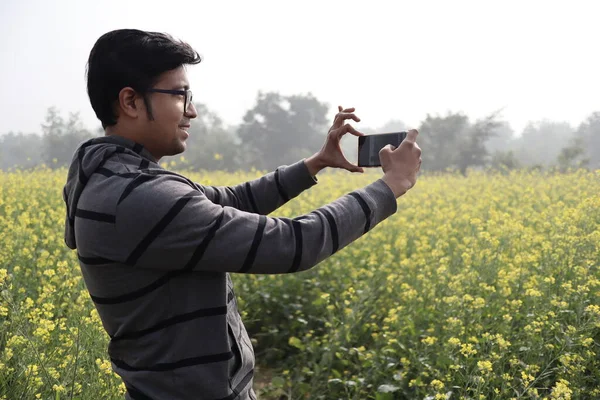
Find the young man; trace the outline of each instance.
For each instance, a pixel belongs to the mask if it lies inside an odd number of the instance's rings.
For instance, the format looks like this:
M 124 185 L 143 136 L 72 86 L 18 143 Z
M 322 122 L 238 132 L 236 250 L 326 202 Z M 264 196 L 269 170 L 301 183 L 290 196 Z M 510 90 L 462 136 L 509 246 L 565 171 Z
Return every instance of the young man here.
M 345 133 L 361 136 L 346 120 L 358 120 L 352 109 L 340 110 L 321 150 L 313 156 L 277 170 L 263 177 L 234 187 L 207 187 L 159 167 L 160 158 L 184 152 L 191 119 L 197 116 L 184 66 L 200 62 L 199 55 L 189 46 L 163 34 L 133 30 L 116 30 L 99 37 L 90 54 L 87 73 L 89 98 L 107 134 L 81 144 L 74 156 L 63 193 L 67 210 L 65 244 L 76 250 L 86 285 L 110 339 L 108 350 L 114 371 L 121 376 L 127 388 L 126 399 L 256 399 L 252 388 L 255 353 L 239 315 L 229 273 L 291 273 L 309 269 L 364 234 L 396 211 L 396 199 L 415 184 L 421 161 L 414 129 L 397 149 L 385 148 L 380 153 L 384 174 L 382 178 L 308 214 L 292 219 L 265 216 L 316 183 L 316 174 L 326 166 L 361 172 L 344 158 L 338 142 Z

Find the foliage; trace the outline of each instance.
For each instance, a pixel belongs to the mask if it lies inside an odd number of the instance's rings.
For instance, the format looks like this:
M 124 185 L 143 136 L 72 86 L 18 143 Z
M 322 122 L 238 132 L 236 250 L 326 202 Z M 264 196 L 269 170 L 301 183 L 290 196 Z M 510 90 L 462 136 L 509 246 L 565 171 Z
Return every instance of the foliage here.
M 486 141 L 495 135 L 495 130 L 503 126 L 497 119 L 497 115 L 493 114 L 472 124 L 466 115 L 459 113 L 448 113 L 445 117 L 428 115 L 419 127 L 419 131 L 425 134 L 418 136 L 422 148 L 426 149 L 423 154 L 423 169 L 430 171 L 443 171 L 447 169 L 456 169 L 465 175 L 469 167 L 482 167 L 488 163 L 488 151 L 485 145 Z
M 12 168 L 32 168 L 39 164 L 42 157 L 42 141 L 39 135 L 31 133 L 29 134 L 10 132 L 0 137 L 0 169 L 6 170 Z
M 198 117 L 191 121 L 191 126 L 189 130 L 190 136 L 186 142 L 186 149 L 184 156 L 188 169 L 209 171 L 218 170 L 233 171 L 238 170 L 245 165 L 243 146 L 239 146 L 239 141 L 236 136 L 233 128 L 226 127 L 220 117 L 203 104 L 197 103 L 195 106 L 198 113 Z M 178 160 L 182 156 L 178 155 L 171 157 L 166 157 L 162 161 L 169 163 L 173 160 Z
M 509 171 L 505 174 L 470 173 L 468 178 L 451 174 L 423 177 L 415 188 L 399 200 L 399 211 L 365 236 L 309 271 L 287 276 L 233 275 L 242 314 L 255 345 L 259 370 L 267 369 L 272 377 L 261 390 L 263 399 L 495 399 L 600 399 L 600 247 L 600 172 L 579 171 L 560 174 Z M 64 209 L 61 191 L 67 171 L 40 169 L 0 174 L 0 399 L 123 399 L 123 386 L 111 371 L 106 352 L 107 337 L 83 283 L 76 256 L 63 242 Z M 319 175 L 319 184 L 273 214 L 281 217 L 303 214 L 379 177 L 378 171 L 355 175 L 339 171 Z M 212 185 L 234 184 L 258 177 L 257 172 L 187 174 L 196 181 Z
M 83 126 L 78 114 L 71 113 L 68 120 L 66 122 L 55 107 L 51 107 L 47 113 L 45 124 L 42 124 L 43 160 L 49 167 L 54 168 L 68 165 L 72 161 L 73 154 L 79 145 L 83 142 L 93 137 L 92 133 Z
M 600 112 L 593 113 L 582 123 L 580 125 L 575 133 L 574 146 L 577 147 L 578 145 L 584 149 L 584 154 L 582 158 L 589 161 L 589 166 L 593 169 L 600 169 Z
M 505 171 L 524 167 L 538 169 L 600 168 L 600 112 L 592 113 L 575 131 L 569 124 L 546 120 L 529 123 L 518 137 L 508 123 L 500 119 L 498 112 L 473 122 L 463 113 L 448 112 L 445 116 L 428 115 L 419 125 L 419 143 L 423 149 L 423 171 L 435 172 L 456 170 L 465 175 L 469 169 L 493 169 Z M 327 120 L 330 107 L 311 94 L 283 95 L 276 92 L 259 92 L 254 105 L 247 111 L 240 125 L 226 125 L 218 114 L 202 103 L 195 103 L 199 116 L 192 121 L 184 157 L 187 169 L 198 171 L 225 171 L 232 172 L 242 169 L 270 170 L 295 160 L 310 156 L 320 149 L 325 139 L 325 135 L 332 121 Z M 31 168 L 44 164 L 54 169 L 69 163 L 78 144 L 90 137 L 105 135 L 100 127 L 92 131 L 84 127 L 77 114 L 70 114 L 66 121 L 55 107 L 48 108 L 45 124 L 41 125 L 43 135 L 11 133 L 0 136 L 0 169 Z M 393 115 L 388 122 L 377 128 L 366 126 L 363 122 L 355 123 L 356 128 L 366 134 L 382 133 L 405 130 L 411 128 Z M 357 161 L 357 138 L 347 134 L 341 141 L 341 147 L 349 161 Z M 165 158 L 161 161 L 180 163 L 180 155 Z
M 527 125 L 519 138 L 517 138 L 513 144 L 513 148 L 516 156 L 525 166 L 533 166 L 538 165 L 546 167 L 554 165 L 562 149 L 569 145 L 569 140 L 573 137 L 574 131 L 573 127 L 565 122 L 560 122 L 545 120 L 532 122 Z
M 271 170 L 291 160 L 310 156 L 320 149 L 324 142 L 326 133 L 329 126 L 326 117 L 328 107 L 312 95 L 300 95 L 284 96 L 274 92 L 264 93 L 260 92 L 257 97 L 256 105 L 245 114 L 242 124 L 238 127 L 238 135 L 245 151 L 248 156 L 249 165 L 255 168 Z

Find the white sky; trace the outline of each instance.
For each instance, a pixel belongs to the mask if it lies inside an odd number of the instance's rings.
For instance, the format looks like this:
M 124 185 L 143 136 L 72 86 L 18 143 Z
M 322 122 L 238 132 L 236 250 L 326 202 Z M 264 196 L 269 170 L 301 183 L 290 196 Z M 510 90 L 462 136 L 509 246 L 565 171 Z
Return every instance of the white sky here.
M 55 105 L 66 115 L 78 110 L 89 129 L 99 126 L 86 95 L 84 72 L 89 51 L 99 36 L 112 29 L 131 28 L 167 32 L 190 43 L 204 58 L 203 63 L 188 70 L 195 100 L 205 103 L 228 123 L 236 125 L 253 105 L 258 90 L 291 94 L 311 92 L 321 100 L 330 104 L 332 116 L 337 105 L 355 106 L 363 127 L 379 127 L 393 117 L 416 127 L 427 114 L 462 111 L 474 119 L 504 107 L 503 116 L 519 134 L 527 121 L 545 118 L 577 124 L 594 111 L 600 111 L 600 22 L 600 1 L 535 1 L 531 0 L 471 1 L 350 1 L 230 1 L 204 0 L 140 1 L 124 0 L 66 1 L 0 0 L 0 133 L 11 131 L 39 132 L 48 107 Z

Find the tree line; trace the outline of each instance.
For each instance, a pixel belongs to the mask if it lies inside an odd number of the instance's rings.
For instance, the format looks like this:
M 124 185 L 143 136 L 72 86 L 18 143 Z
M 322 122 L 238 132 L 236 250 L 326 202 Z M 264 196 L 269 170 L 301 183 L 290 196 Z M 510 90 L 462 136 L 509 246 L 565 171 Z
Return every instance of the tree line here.
M 600 112 L 594 112 L 576 127 L 565 122 L 546 120 L 529 123 L 519 135 L 495 112 L 484 118 L 473 121 L 463 113 L 449 112 L 445 115 L 427 115 L 417 128 L 420 132 L 419 141 L 423 150 L 423 170 L 433 172 L 453 170 L 466 174 L 469 169 L 499 169 L 536 168 L 566 170 L 572 168 L 600 169 Z M 276 92 L 259 92 L 253 107 L 247 111 L 238 125 L 230 126 L 204 104 L 197 103 L 198 117 L 192 121 L 184 157 L 185 167 L 192 170 L 221 170 L 232 171 L 248 169 L 273 170 L 278 166 L 292 163 L 319 150 L 331 123 L 328 119 L 329 106 L 311 94 L 283 95 Z M 7 170 L 14 168 L 29 169 L 45 164 L 48 168 L 58 168 L 68 165 L 77 146 L 83 141 L 105 134 L 101 128 L 91 130 L 83 124 L 78 114 L 72 113 L 65 119 L 56 107 L 50 107 L 41 126 L 41 134 L 34 133 L 10 132 L 0 136 L 0 169 Z M 381 127 L 359 127 L 366 134 L 393 132 L 408 129 L 402 120 L 392 119 Z M 342 148 L 350 162 L 357 162 L 357 138 L 348 135 L 342 141 Z M 181 161 L 180 155 L 171 160 L 167 157 L 162 161 Z

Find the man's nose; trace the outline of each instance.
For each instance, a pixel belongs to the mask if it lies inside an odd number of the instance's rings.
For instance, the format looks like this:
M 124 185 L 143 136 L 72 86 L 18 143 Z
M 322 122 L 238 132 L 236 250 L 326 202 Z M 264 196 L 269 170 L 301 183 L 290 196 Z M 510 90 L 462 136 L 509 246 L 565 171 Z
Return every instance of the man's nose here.
M 185 116 L 191 118 L 189 119 L 193 119 L 197 117 L 197 111 L 194 104 L 192 103 L 191 103 L 186 113 L 185 112 Z

